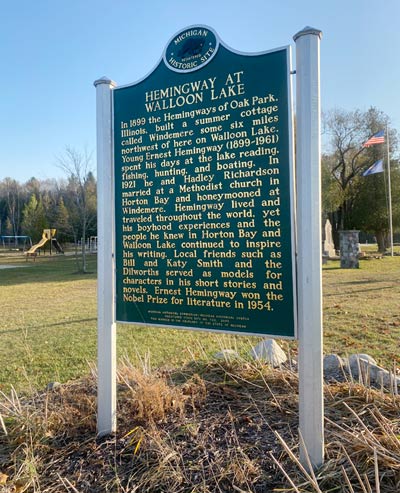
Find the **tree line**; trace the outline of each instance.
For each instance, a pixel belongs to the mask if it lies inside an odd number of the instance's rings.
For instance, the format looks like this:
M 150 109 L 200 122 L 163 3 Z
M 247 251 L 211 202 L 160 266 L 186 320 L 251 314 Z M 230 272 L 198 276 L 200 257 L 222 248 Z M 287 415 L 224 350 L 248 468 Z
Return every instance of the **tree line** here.
M 399 141 L 397 131 L 391 127 L 389 117 L 377 109 L 372 107 L 365 111 L 358 110 L 350 111 L 336 109 L 323 114 L 323 132 L 322 139 L 326 141 L 325 150 L 322 156 L 322 206 L 324 218 L 330 218 L 336 248 L 339 249 L 339 230 L 358 230 L 375 236 L 379 251 L 383 252 L 389 247 L 389 195 L 387 175 L 387 143 L 389 138 L 389 148 L 393 230 L 400 228 L 400 173 L 399 160 L 396 156 Z M 385 131 L 385 143 L 364 147 L 363 143 L 381 130 Z M 363 176 L 364 172 L 381 158 L 385 163 L 384 172 Z
M 347 111 L 338 108 L 323 114 L 323 133 L 324 151 L 322 157 L 322 196 L 323 222 L 328 217 L 332 225 L 335 247 L 339 249 L 339 230 L 357 229 L 375 236 L 381 252 L 388 247 L 389 222 L 387 178 L 386 172 L 362 177 L 364 171 L 379 159 L 386 158 L 386 143 L 364 148 L 363 144 L 370 137 L 381 130 L 389 129 L 389 153 L 391 164 L 392 215 L 394 229 L 400 229 L 400 169 L 399 160 L 396 156 L 399 141 L 397 131 L 390 127 L 389 117 L 375 107 L 364 111 L 359 110 Z M 88 153 L 68 147 L 55 164 L 65 172 L 65 179 L 40 180 L 33 178 L 22 184 L 8 177 L 0 181 L 0 235 L 18 236 L 23 235 L 31 236 L 33 242 L 37 242 L 41 237 L 44 228 L 57 228 L 57 240 L 63 244 L 70 242 L 82 248 L 82 269 L 85 270 L 85 242 L 80 239 L 97 235 L 96 212 L 96 180 L 92 170 L 92 159 Z
M 65 151 L 57 160 L 57 166 L 65 172 L 65 179 L 55 179 L 39 180 L 33 177 L 25 183 L 20 183 L 15 179 L 7 177 L 0 181 L 0 222 L 2 236 L 18 236 L 25 235 L 31 237 L 33 243 L 39 241 L 42 235 L 43 229 L 53 228 L 57 229 L 57 238 L 60 244 L 73 243 L 76 249 L 80 246 L 82 253 L 80 260 L 79 270 L 86 271 L 86 258 L 85 239 L 91 236 L 97 236 L 97 228 L 96 217 L 97 213 L 96 180 L 92 170 L 92 158 L 86 151 L 81 152 L 67 146 Z

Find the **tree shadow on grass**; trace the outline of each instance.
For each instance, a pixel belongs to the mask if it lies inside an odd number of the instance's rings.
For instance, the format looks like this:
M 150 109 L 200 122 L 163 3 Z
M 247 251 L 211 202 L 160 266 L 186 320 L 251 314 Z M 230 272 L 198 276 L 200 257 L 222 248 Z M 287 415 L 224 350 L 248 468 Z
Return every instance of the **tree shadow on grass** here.
M 333 296 L 335 297 L 339 296 L 350 295 L 356 293 L 365 293 L 371 291 L 380 291 L 389 289 L 393 289 L 393 286 L 387 286 L 383 287 L 379 287 L 366 289 L 353 290 L 343 291 L 339 293 L 324 293 L 324 297 L 329 297 Z
M 93 317 L 91 318 L 81 319 L 77 319 L 59 322 L 48 324 L 42 324 L 39 326 L 31 326 L 30 325 L 29 330 L 35 330 L 55 327 L 60 326 L 65 326 L 82 323 L 92 322 L 96 322 L 97 318 Z M 18 328 L 16 329 L 15 329 L 0 331 L 1 334 L 7 334 L 21 332 L 22 328 Z

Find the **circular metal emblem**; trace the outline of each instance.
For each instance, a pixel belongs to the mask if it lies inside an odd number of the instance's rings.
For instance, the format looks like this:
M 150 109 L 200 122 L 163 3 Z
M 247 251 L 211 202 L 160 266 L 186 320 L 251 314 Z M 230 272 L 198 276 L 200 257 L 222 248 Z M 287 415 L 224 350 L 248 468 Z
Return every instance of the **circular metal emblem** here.
M 214 57 L 217 52 L 219 42 L 216 34 L 210 28 L 203 26 L 192 26 L 180 32 L 173 37 L 168 44 L 164 53 L 164 61 L 168 68 L 177 72 L 190 72 L 198 69 L 205 65 Z

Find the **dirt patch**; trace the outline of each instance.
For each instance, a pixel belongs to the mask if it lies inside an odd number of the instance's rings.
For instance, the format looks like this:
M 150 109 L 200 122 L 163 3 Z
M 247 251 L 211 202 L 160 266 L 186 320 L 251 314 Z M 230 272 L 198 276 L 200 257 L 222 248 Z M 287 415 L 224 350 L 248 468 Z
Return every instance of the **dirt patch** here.
M 330 491 L 373 491 L 378 483 L 381 493 L 399 491 L 400 479 L 400 399 L 398 395 L 379 391 L 351 382 L 332 382 L 325 385 L 326 449 L 326 463 L 312 477 L 298 464 L 298 376 L 288 369 L 274 370 L 265 365 L 241 362 L 227 363 L 193 364 L 177 371 L 143 371 L 126 364 L 119 369 L 118 390 L 118 429 L 115 435 L 100 439 L 96 438 L 96 380 L 92 378 L 66 384 L 28 398 L 20 399 L 15 395 L 0 400 L 0 471 L 3 475 L 3 491 L 18 491 L 55 493 L 62 491 L 85 493 L 115 492 L 128 493 L 139 492 L 209 493 L 287 491 L 325 492 Z

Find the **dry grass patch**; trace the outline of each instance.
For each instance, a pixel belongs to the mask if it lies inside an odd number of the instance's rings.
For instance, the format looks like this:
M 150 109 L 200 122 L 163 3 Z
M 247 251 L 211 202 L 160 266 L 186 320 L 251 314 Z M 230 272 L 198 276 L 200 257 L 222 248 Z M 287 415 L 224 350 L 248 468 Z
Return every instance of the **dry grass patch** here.
M 0 404 L 0 482 L 3 492 L 80 493 L 89 492 L 153 493 L 158 492 L 190 493 L 291 491 L 312 492 L 371 492 L 392 493 L 400 490 L 400 397 L 392 393 L 387 393 L 351 382 L 325 385 L 326 421 L 326 463 L 313 477 L 298 464 L 298 429 L 297 374 L 288 369 L 274 370 L 261 364 L 241 361 L 203 364 L 192 363 L 179 371 L 151 370 L 145 365 L 138 369 L 125 360 L 118 370 L 118 430 L 115 436 L 98 439 L 95 435 L 96 417 L 95 413 L 96 393 L 95 376 L 60 386 L 51 391 L 39 393 L 30 398 L 19 398 L 15 392 L 2 396 Z

